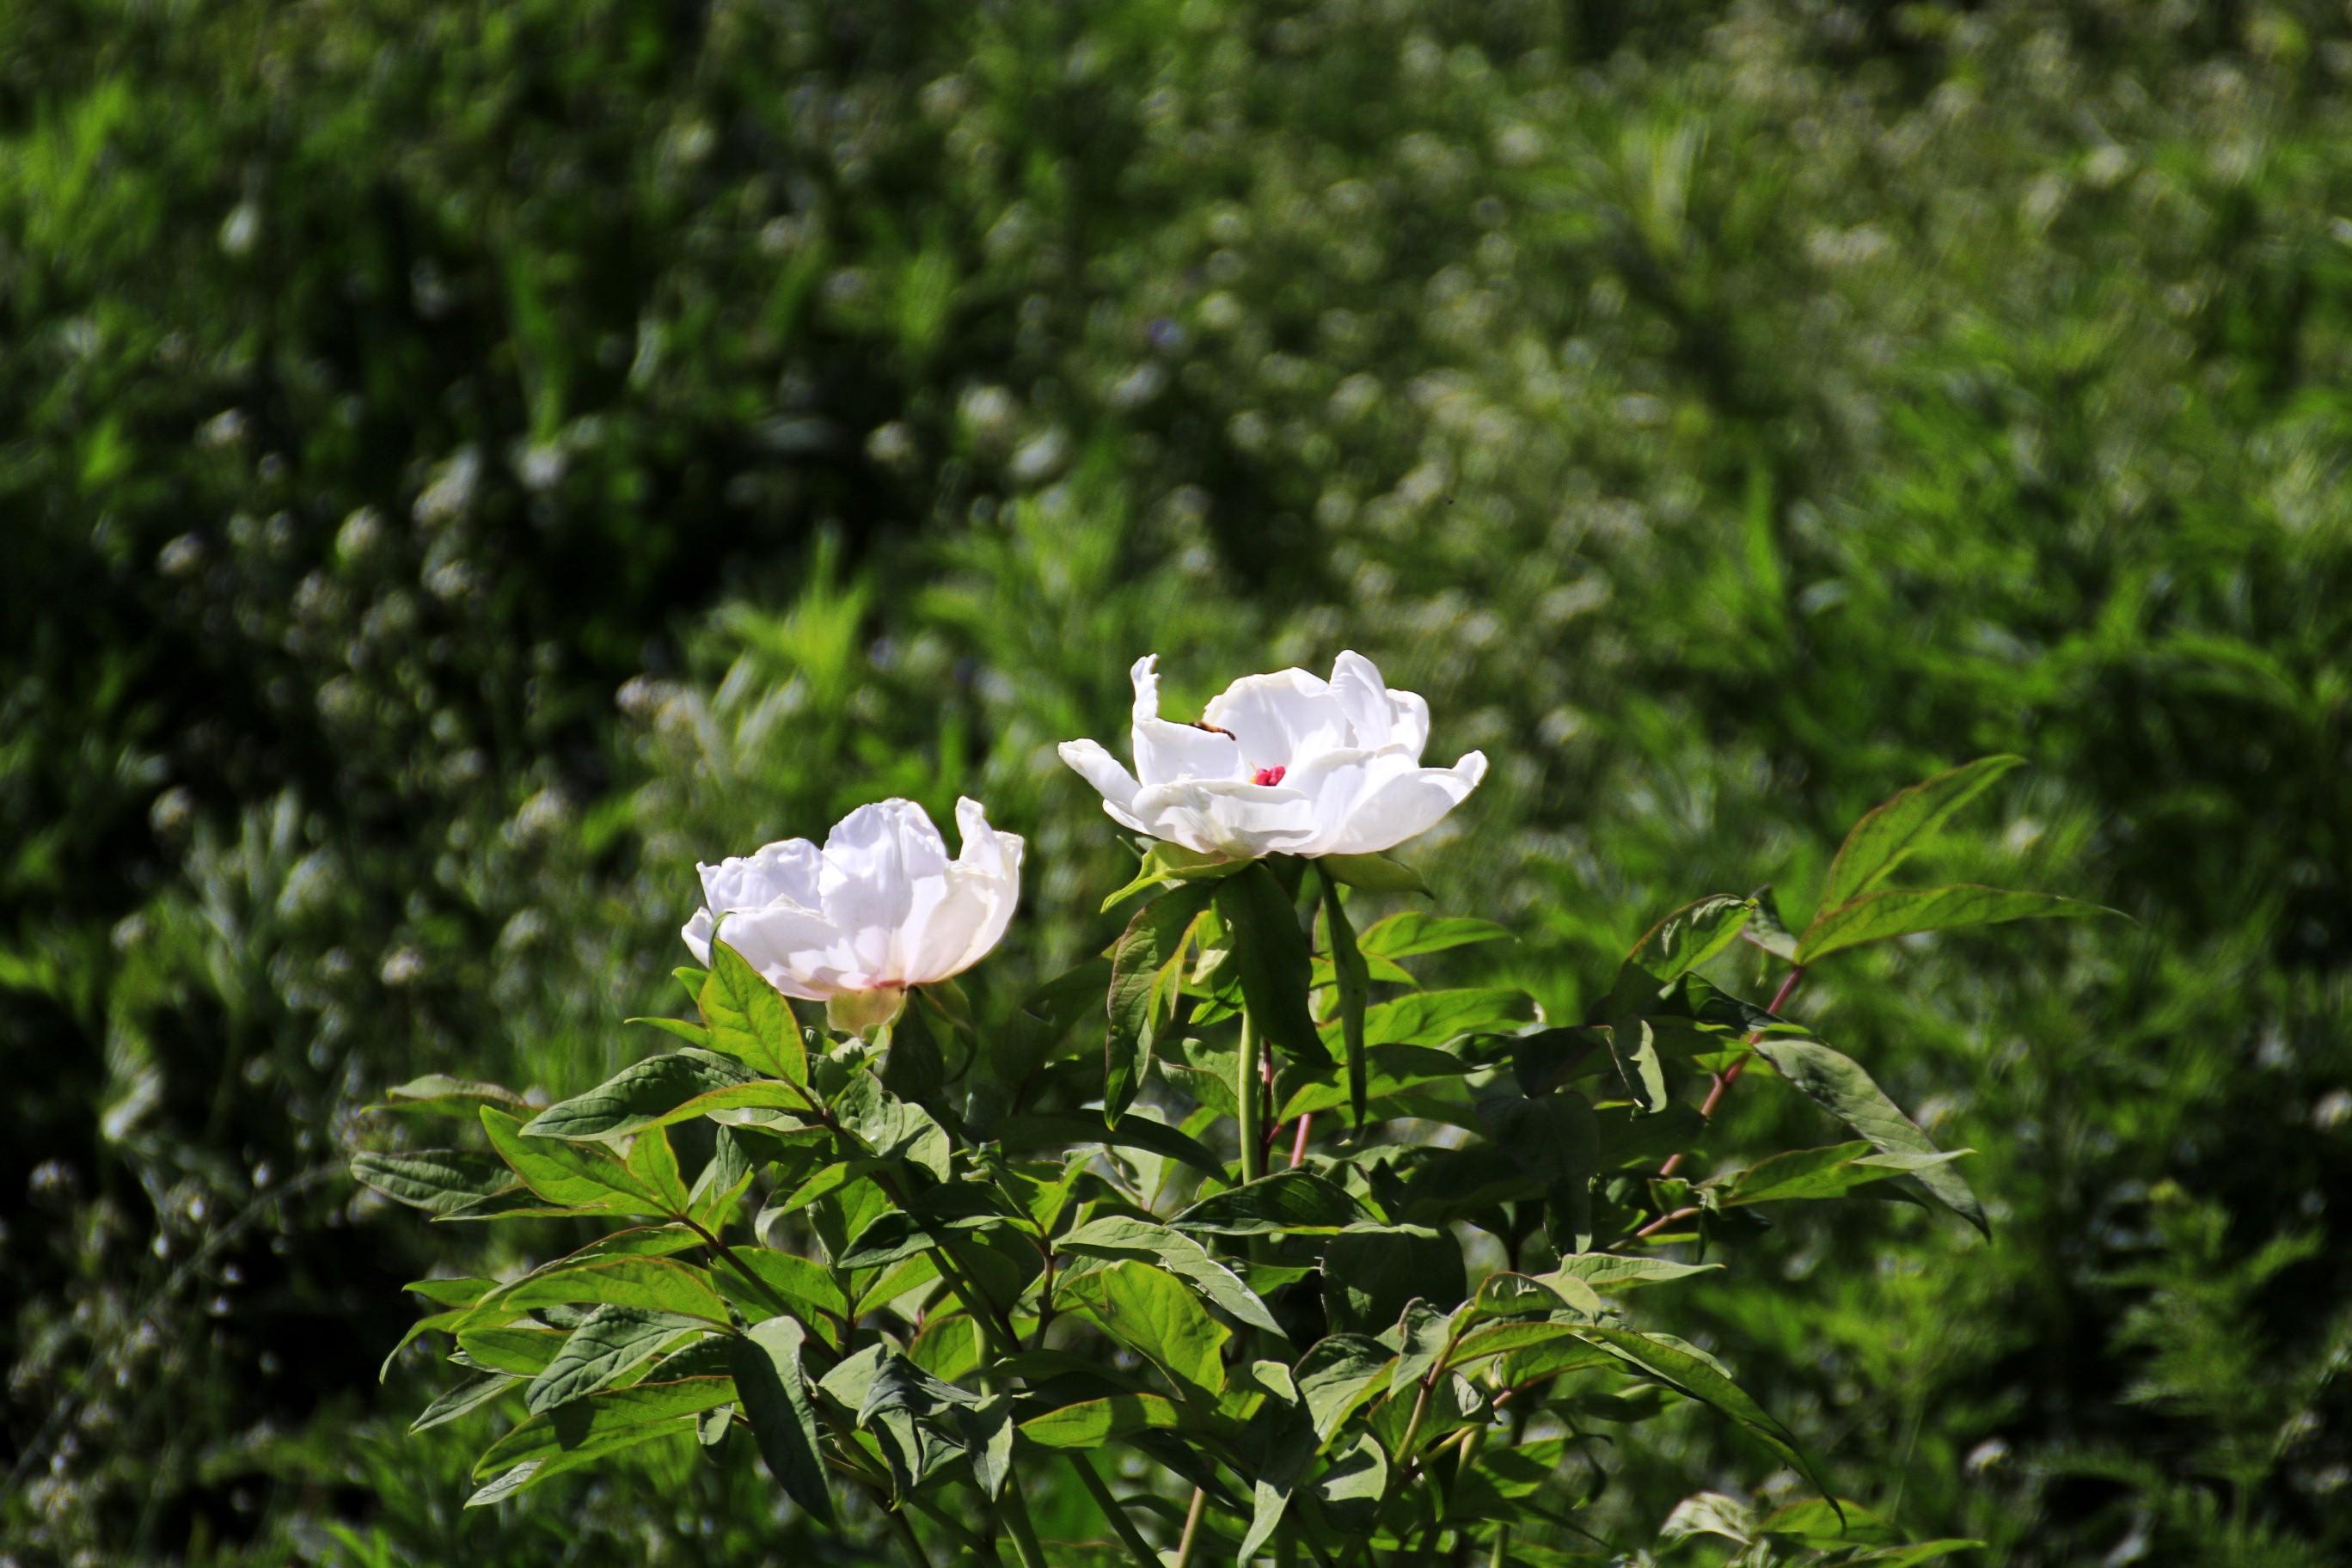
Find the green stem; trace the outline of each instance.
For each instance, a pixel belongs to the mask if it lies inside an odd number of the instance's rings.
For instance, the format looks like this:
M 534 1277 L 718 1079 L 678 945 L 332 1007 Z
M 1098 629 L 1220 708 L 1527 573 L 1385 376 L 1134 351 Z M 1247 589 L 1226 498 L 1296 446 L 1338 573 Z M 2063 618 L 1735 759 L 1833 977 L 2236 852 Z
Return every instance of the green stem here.
M 1049 1568 L 1016 1479 L 1006 1485 L 1000 1505 L 1000 1516 L 1007 1527 L 1021 1568 Z
M 886 1508 L 885 1514 L 898 1532 L 914 1568 L 933 1568 L 929 1556 L 905 1514 L 896 1508 Z
M 1241 1016 L 1239 1057 L 1235 1085 L 1239 1118 L 1238 1126 L 1242 1178 L 1244 1183 L 1255 1181 L 1265 1174 L 1265 1154 L 1262 1124 L 1261 1045 L 1251 1016 L 1244 1010 Z
M 1078 1452 L 1067 1452 L 1065 1458 L 1094 1499 L 1098 1508 L 1140 1568 L 1161 1568 L 1158 1555 L 1137 1530 L 1123 1507 L 1088 1459 Z
M 1189 1506 L 1173 1563 L 1173 1568 L 1187 1568 L 1195 1543 L 1205 1510 L 1206 1500 L 1204 1489 L 1196 1486 Z

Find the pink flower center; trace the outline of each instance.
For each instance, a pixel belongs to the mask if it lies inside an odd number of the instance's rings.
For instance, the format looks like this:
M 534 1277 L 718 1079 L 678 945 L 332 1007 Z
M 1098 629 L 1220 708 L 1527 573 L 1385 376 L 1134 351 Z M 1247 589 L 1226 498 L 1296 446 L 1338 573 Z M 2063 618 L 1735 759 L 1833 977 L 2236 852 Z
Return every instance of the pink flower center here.
M 1279 785 L 1285 776 L 1287 769 L 1281 764 L 1255 770 L 1252 781 L 1255 784 L 1265 786 Z

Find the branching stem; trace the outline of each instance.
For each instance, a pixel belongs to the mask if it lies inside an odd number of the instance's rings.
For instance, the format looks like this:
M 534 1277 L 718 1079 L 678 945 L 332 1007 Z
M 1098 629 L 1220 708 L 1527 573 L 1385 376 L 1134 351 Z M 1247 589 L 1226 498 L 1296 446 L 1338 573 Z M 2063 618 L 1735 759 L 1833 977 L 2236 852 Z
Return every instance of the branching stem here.
M 1699 1114 L 1703 1121 L 1711 1120 L 1726 1092 L 1743 1073 L 1747 1059 L 1744 1056 L 1717 1076 L 1708 1094 L 1700 1108 Z M 1806 971 L 1801 964 L 1792 967 L 1780 984 L 1767 1010 L 1776 1015 L 1793 994 Z M 1686 1156 L 1687 1150 L 1670 1155 L 1659 1171 L 1660 1177 L 1671 1177 L 1680 1169 Z M 1746 1038 L 1745 1046 L 1751 1050 L 1765 1032 L 1759 1028 Z M 1648 1234 L 1646 1229 L 1636 1235 Z

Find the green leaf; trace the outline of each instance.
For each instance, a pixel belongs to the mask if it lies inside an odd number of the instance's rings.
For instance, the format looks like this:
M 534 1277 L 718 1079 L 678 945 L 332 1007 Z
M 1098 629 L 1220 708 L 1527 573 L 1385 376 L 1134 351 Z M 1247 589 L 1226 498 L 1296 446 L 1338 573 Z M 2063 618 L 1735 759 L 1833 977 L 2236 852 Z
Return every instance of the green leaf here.
M 887 1351 L 875 1364 L 858 1407 L 857 1425 L 875 1435 L 901 1496 L 970 1448 L 963 1415 L 982 1403 L 982 1396 L 936 1379 L 901 1354 Z
M 807 1110 L 808 1097 L 793 1085 L 754 1077 L 730 1058 L 708 1051 L 685 1051 L 650 1058 L 628 1067 L 599 1087 L 542 1110 L 521 1130 L 528 1136 L 579 1141 L 603 1141 L 700 1116 L 713 1110 L 746 1107 L 790 1110 Z
M 1178 1214 L 1170 1223 L 1177 1229 L 1230 1236 L 1291 1235 L 1331 1235 L 1367 1220 L 1378 1221 L 1351 1194 L 1309 1170 L 1300 1169 L 1279 1172 L 1206 1198 Z
M 1345 910 L 1337 881 L 1325 879 L 1323 902 L 1339 1010 L 1339 1024 L 1346 1067 L 1351 1126 L 1360 1131 L 1366 1121 L 1369 1095 L 1369 1067 L 1366 1053 L 1365 1017 L 1371 975 Z
M 837 1121 L 872 1154 L 882 1160 L 906 1160 L 928 1171 L 935 1179 L 945 1182 L 950 1173 L 952 1146 L 944 1130 L 926 1110 L 892 1094 L 872 1072 L 862 1068 L 854 1070 L 833 1103 Z
M 719 1127 L 715 1133 L 712 1154 L 689 1194 L 688 1217 L 705 1229 L 715 1233 L 724 1230 L 752 1180 L 755 1171 L 743 1138 L 729 1128 Z
M 1670 1547 L 1700 1535 L 1714 1535 L 1744 1545 L 1753 1542 L 1756 1528 L 1753 1509 L 1745 1500 L 1718 1492 L 1702 1492 L 1681 1500 L 1659 1528 L 1658 1545 Z
M 1316 858 L 1317 868 L 1331 879 L 1367 892 L 1409 892 L 1429 896 L 1431 891 L 1418 873 L 1410 867 L 1382 853 L 1364 854 L 1333 854 Z
M 1933 1155 L 1938 1148 L 1884 1092 L 1859 1064 L 1826 1045 L 1805 1038 L 1766 1035 L 1757 1041 L 1755 1049 L 1786 1081 L 1838 1118 L 1882 1152 Z M 1989 1237 L 1990 1223 L 1966 1179 L 1956 1170 L 1940 1166 L 1917 1172 L 1918 1182 L 1931 1194 Z
M 801 1355 L 803 1335 L 800 1325 L 788 1318 L 775 1318 L 753 1326 L 746 1334 L 728 1338 L 729 1362 L 745 1414 L 765 1464 L 787 1495 L 821 1522 L 830 1527 L 836 1521 L 820 1451 L 816 1415 L 808 1393 Z
M 1353 1441 L 1338 1451 L 1310 1484 L 1309 1490 L 1325 1520 L 1339 1533 L 1359 1537 L 1369 1536 L 1377 1525 L 1381 1504 L 1387 1492 L 1390 1473 L 1387 1458 L 1378 1442 L 1368 1434 L 1359 1432 Z
M 474 1466 L 477 1478 L 533 1459 L 549 1460 L 562 1456 L 590 1457 L 671 1431 L 691 1433 L 691 1415 L 734 1401 L 738 1394 L 732 1379 L 721 1376 L 701 1376 L 609 1389 L 529 1416 L 489 1447 Z
M 352 1173 L 359 1183 L 400 1203 L 437 1215 L 454 1214 L 483 1200 L 515 1190 L 520 1183 L 512 1171 L 498 1159 L 479 1152 L 449 1150 L 364 1151 L 352 1157 Z
M 1507 1033 L 1535 1019 L 1537 1008 L 1532 996 L 1515 987 L 1481 987 L 1415 993 L 1369 1007 L 1364 1019 L 1365 1038 L 1370 1047 L 1397 1044 L 1439 1046 L 1468 1034 Z
M 562 1206 L 630 1213 L 667 1215 L 657 1198 L 614 1154 L 601 1147 L 580 1148 L 560 1141 L 524 1136 L 517 1118 L 488 1105 L 480 1110 L 480 1119 L 495 1149 L 533 1194 L 549 1203 Z
M 720 939 L 710 943 L 711 967 L 697 999 L 715 1047 L 772 1077 L 804 1085 L 809 1080 L 806 1050 L 798 1026 L 782 994 L 744 959 Z
M 1107 1258 L 1139 1258 L 1152 1259 L 1190 1284 L 1208 1301 L 1245 1324 L 1281 1338 L 1282 1331 L 1263 1300 L 1239 1278 L 1191 1237 L 1158 1224 L 1122 1215 L 1109 1215 L 1094 1219 L 1055 1241 L 1056 1252 L 1082 1257 Z
M 1192 1287 L 1171 1273 L 1140 1261 L 1128 1259 L 1063 1279 L 1056 1293 L 1086 1311 L 1110 1335 L 1155 1363 L 1173 1380 L 1213 1397 L 1226 1385 L 1223 1352 L 1232 1335 L 1205 1310 Z
M 956 1382 L 977 1372 L 985 1363 L 987 1346 L 978 1322 L 965 1311 L 930 1314 L 908 1349 L 910 1359 L 930 1374 L 945 1382 Z
M 665 1127 L 650 1127 L 633 1137 L 624 1164 L 630 1173 L 655 1196 L 667 1214 L 682 1215 L 690 1205 L 691 1199 Z
M 727 1305 L 702 1270 L 667 1258 L 617 1256 L 559 1260 L 489 1295 L 475 1311 L 520 1310 L 546 1305 L 613 1304 L 677 1313 L 723 1326 L 729 1321 Z
M 1278 1528 L 1300 1478 L 1320 1445 L 1309 1411 L 1300 1400 L 1288 1368 L 1274 1361 L 1259 1361 L 1252 1365 L 1258 1381 L 1270 1391 L 1268 1398 L 1250 1425 L 1256 1461 L 1251 1468 L 1253 1507 L 1251 1522 L 1239 1549 L 1238 1561 L 1246 1565 Z
M 1193 926 L 1209 906 L 1216 889 L 1211 882 L 1181 887 L 1145 905 L 1135 913 L 1111 952 L 1112 975 L 1107 996 L 1105 1116 L 1115 1127 L 1148 1076 L 1162 1020 L 1172 1017 L 1181 984 L 1181 963 Z
M 1255 862 L 1205 854 L 1166 841 L 1154 841 L 1146 850 L 1135 878 L 1105 899 L 1100 909 L 1106 912 L 1123 900 L 1139 892 L 1172 882 L 1221 879 L 1245 870 Z
M 1138 1110 L 1122 1117 L 1116 1131 L 1107 1131 L 1100 1119 L 1066 1113 L 1031 1113 L 1005 1118 L 996 1124 L 996 1135 L 1008 1148 L 1065 1147 L 1073 1143 L 1091 1143 L 1139 1149 L 1180 1162 L 1204 1175 L 1223 1180 L 1229 1175 L 1224 1163 L 1197 1140 Z
M 1457 1301 L 1467 1290 L 1459 1246 L 1449 1233 L 1417 1226 L 1347 1230 L 1330 1238 L 1322 1261 L 1323 1296 L 1328 1320 L 1335 1332 L 1379 1331 L 1396 1322 L 1406 1303 L 1416 1297 Z
M 1185 1424 L 1182 1408 L 1159 1394 L 1118 1394 L 1067 1405 L 1020 1422 L 1019 1432 L 1032 1442 L 1047 1448 L 1089 1450 L 1139 1431 L 1175 1429 Z
M 1249 1015 L 1266 1040 L 1293 1059 L 1323 1068 L 1334 1065 L 1309 1011 L 1310 957 L 1308 945 L 1288 896 L 1264 863 L 1253 863 L 1246 870 L 1220 881 L 1215 887 L 1214 906 L 1234 936 L 1233 960 Z
M 1369 957 L 1392 960 L 1510 938 L 1512 933 L 1505 927 L 1483 920 L 1463 917 L 1443 917 L 1414 910 L 1397 914 L 1375 923 L 1362 933 L 1361 950 Z
M 1609 1253 L 1571 1254 L 1559 1258 L 1556 1275 L 1576 1279 L 1598 1290 L 1664 1282 L 1722 1268 L 1720 1264 L 1691 1265 L 1649 1257 L 1625 1257 Z
M 625 1024 L 647 1026 L 669 1034 L 696 1048 L 708 1051 L 712 1048 L 710 1032 L 705 1026 L 687 1020 L 666 1016 L 637 1016 L 624 1019 Z
M 738 1247 L 731 1249 L 736 1259 L 804 1316 L 825 1314 L 838 1317 L 847 1314 L 850 1305 L 833 1270 L 808 1258 L 762 1247 Z M 761 1311 L 773 1310 L 762 1302 Z
M 533 1414 L 598 1391 L 653 1357 L 686 1331 L 707 1329 L 708 1322 L 680 1314 L 608 1303 L 598 1307 L 572 1333 L 530 1384 L 526 1394 L 526 1408 Z
M 1829 1489 L 1790 1431 L 1757 1404 L 1708 1359 L 1678 1340 L 1604 1324 L 1591 1324 L 1578 1330 L 1578 1336 L 1674 1388 L 1722 1412 L 1799 1471 L 1820 1491 Z
M 1753 900 L 1713 894 L 1675 910 L 1641 936 L 1628 954 L 1626 963 L 1638 965 L 1663 984 L 1706 962 L 1736 942 L 1758 908 Z
M 513 1374 L 492 1371 L 478 1373 L 436 1397 L 413 1423 L 408 1431 L 413 1435 L 456 1419 L 496 1399 L 523 1381 Z
M 1717 1192 L 1720 1206 L 1728 1207 L 1765 1202 L 1833 1198 L 1862 1185 L 1903 1175 L 1917 1175 L 1968 1151 L 1927 1153 L 1874 1153 L 1868 1142 L 1857 1142 L 1823 1148 L 1784 1152 L 1707 1185 Z
M 551 1362 L 566 1337 L 561 1331 L 528 1322 L 507 1326 L 488 1326 L 461 1330 L 457 1338 L 462 1363 L 519 1376 L 535 1376 Z
M 1530 1313 L 1547 1315 L 1571 1310 L 1590 1319 L 1602 1315 L 1606 1309 L 1594 1289 L 1582 1279 L 1565 1274 L 1534 1277 L 1500 1270 L 1482 1280 L 1473 1300 L 1475 1310 L 1482 1315 L 1500 1317 L 1524 1316 Z
M 1769 885 L 1759 889 L 1753 896 L 1757 910 L 1742 931 L 1742 937 L 1748 942 L 1792 965 L 1797 963 L 1797 938 L 1786 928 L 1771 889 Z
M 1960 808 L 2025 759 L 2005 754 L 1986 757 L 1948 771 L 1897 793 L 1861 818 L 1849 832 L 1831 865 L 1818 905 L 1822 911 L 1833 911 L 1877 884 Z
M 1862 896 L 1817 918 L 1800 941 L 1797 962 L 1809 965 L 1832 953 L 1865 943 L 1909 934 L 2040 918 L 2089 918 L 2117 914 L 2116 910 L 2053 895 L 1963 884 L 1924 889 L 1887 889 Z
M 1371 1337 L 1341 1332 L 1319 1340 L 1297 1361 L 1293 1375 L 1302 1401 L 1307 1405 L 1318 1440 L 1326 1443 L 1349 1416 L 1388 1386 L 1389 1373 L 1396 1353 Z
M 1613 1022 L 1606 1034 L 1612 1058 L 1627 1096 L 1645 1112 L 1654 1113 L 1666 1110 L 1670 1100 L 1652 1026 L 1646 1017 L 1626 1016 Z
M 1531 1099 L 1500 1095 L 1478 1102 L 1479 1116 L 1494 1140 L 1527 1176 L 1543 1184 L 1549 1198 L 1548 1226 L 1555 1249 L 1563 1254 L 1588 1249 L 1592 1233 L 1591 1187 L 1599 1157 L 1597 1129 L 1591 1104 L 1580 1094 L 1564 1091 Z

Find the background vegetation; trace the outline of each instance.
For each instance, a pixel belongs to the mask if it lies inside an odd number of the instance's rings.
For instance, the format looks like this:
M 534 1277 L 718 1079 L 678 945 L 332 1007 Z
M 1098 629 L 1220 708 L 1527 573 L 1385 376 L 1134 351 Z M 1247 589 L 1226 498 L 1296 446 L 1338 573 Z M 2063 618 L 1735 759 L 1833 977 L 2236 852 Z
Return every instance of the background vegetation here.
M 453 1259 L 451 1238 L 362 1198 L 341 1172 L 355 1110 L 385 1084 L 436 1068 L 576 1093 L 649 1047 L 614 1024 L 665 996 L 697 858 L 816 828 L 866 798 L 975 794 L 1034 847 L 1027 914 L 978 981 L 999 999 L 1108 939 L 1094 905 L 1127 864 L 1053 741 L 1120 727 L 1130 658 L 1159 649 L 1178 707 L 1250 670 L 1360 649 L 1433 704 L 1444 758 L 1482 745 L 1496 771 L 1419 861 L 1447 907 L 1506 918 L 1525 940 L 1496 964 L 1574 1013 L 1651 918 L 1696 890 L 1773 885 L 1801 916 L 1838 832 L 1874 799 L 1949 761 L 2016 750 L 2035 764 L 1935 850 L 1937 870 L 2111 903 L 2142 924 L 1997 929 L 1858 959 L 1904 971 L 1897 1009 L 1827 974 L 1795 1006 L 1979 1163 L 1995 1241 L 1905 1210 L 1832 1232 L 1790 1222 L 1663 1325 L 1713 1345 L 1864 1502 L 2011 1563 L 2326 1563 L 2350 1552 L 2352 792 L 2345 787 L 2352 675 L 2352 31 L 2322 4 L 1493 5 L 560 0 L 28 4 L 0 32 L 0 1044 L 11 1083 L 0 1134 L 2 1563 L 750 1563 L 809 1551 L 755 1464 L 668 1454 L 461 1517 L 472 1427 L 404 1436 L 428 1369 L 375 1370 L 411 1314 L 399 1282 Z M 1701 1419 L 1638 1428 L 1594 1520 L 1643 1540 L 1685 1490 L 1772 1488 L 1768 1460 Z

